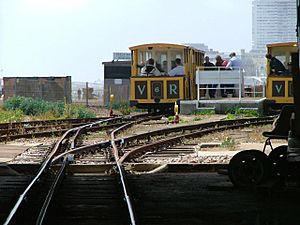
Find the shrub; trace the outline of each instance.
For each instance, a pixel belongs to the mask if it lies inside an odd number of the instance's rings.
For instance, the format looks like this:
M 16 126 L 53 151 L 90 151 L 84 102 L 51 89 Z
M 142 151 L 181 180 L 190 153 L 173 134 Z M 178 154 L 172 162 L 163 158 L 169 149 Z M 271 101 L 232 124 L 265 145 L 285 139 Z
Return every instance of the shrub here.
M 231 113 L 231 115 L 235 115 L 235 117 L 258 117 L 259 115 L 259 114 L 256 110 L 248 109 L 243 109 L 236 107 L 232 107 L 234 108 L 230 108 L 226 110 L 227 115 L 228 114 L 227 118 Z
M 90 110 L 81 105 L 69 104 L 71 105 L 67 105 L 67 107 L 65 107 L 64 117 L 69 118 L 92 118 L 96 117 L 96 114 Z
M 71 105 L 66 105 L 62 102 L 50 102 L 38 99 L 28 98 L 17 96 L 18 97 L 13 97 L 4 102 L 4 109 L 12 111 L 19 110 L 22 114 L 32 116 L 36 116 L 44 118 L 48 115 L 50 119 L 59 118 L 91 118 L 96 116 L 95 113 L 88 109 L 83 106 L 75 105 L 69 104 Z

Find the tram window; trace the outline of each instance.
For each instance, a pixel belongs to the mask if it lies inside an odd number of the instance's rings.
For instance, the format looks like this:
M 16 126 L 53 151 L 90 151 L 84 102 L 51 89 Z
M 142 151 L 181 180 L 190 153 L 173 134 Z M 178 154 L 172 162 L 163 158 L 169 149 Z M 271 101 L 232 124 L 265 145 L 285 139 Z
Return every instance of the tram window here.
M 171 51 L 170 53 L 171 69 L 172 69 L 176 66 L 175 61 L 176 57 L 177 58 L 181 59 L 182 62 L 184 62 L 183 55 L 183 51 Z
M 148 59 L 152 58 L 152 54 L 153 55 L 151 51 L 139 51 L 138 59 L 138 63 L 137 68 L 138 66 L 138 71 L 139 75 L 141 73 L 141 69 L 146 65 Z
M 168 71 L 168 67 L 167 52 L 156 52 L 156 58 L 155 56 L 156 62 L 156 66 L 158 70 L 160 70 L 161 73 L 167 73 Z
M 284 76 L 288 76 L 292 74 L 288 72 L 290 71 L 289 70 L 288 65 L 291 60 L 291 55 L 281 54 L 280 53 L 278 54 L 279 53 L 273 55 L 273 57 L 274 57 L 281 62 L 282 65 L 278 67 L 281 68 L 283 64 L 284 68 L 285 69 L 280 69 L 280 71 L 276 71 L 276 73 L 274 70 L 270 71 L 270 75 L 272 75 L 279 76 L 277 75 Z

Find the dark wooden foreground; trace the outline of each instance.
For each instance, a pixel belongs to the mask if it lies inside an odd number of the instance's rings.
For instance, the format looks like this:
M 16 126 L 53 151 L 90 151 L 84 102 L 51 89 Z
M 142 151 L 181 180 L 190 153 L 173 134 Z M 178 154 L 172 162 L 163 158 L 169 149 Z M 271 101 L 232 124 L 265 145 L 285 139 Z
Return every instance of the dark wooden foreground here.
M 227 176 L 214 173 L 162 173 L 147 175 L 130 175 L 129 182 L 134 198 L 138 219 L 138 224 L 149 225 L 179 224 L 186 225 L 300 225 L 300 189 L 293 186 L 281 190 L 265 186 L 255 190 L 239 190 L 232 187 L 228 180 Z M 76 224 L 129 224 L 125 221 L 126 213 L 121 205 L 120 190 L 116 187 L 117 181 L 116 176 L 84 175 L 75 175 L 67 177 L 53 204 L 45 224 Z M 0 178 L 0 223 L 2 224 L 7 212 L 7 208 L 19 193 L 21 184 L 28 182 L 29 177 L 7 176 Z M 24 220 L 21 224 L 27 224 Z

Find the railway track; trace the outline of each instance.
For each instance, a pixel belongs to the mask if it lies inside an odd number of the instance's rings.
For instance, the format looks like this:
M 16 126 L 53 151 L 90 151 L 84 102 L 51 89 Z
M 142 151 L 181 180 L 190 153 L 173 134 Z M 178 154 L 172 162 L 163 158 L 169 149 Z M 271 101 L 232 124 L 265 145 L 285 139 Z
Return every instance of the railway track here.
M 5 142 L 21 138 L 43 137 L 47 137 L 53 135 L 61 135 L 69 129 L 83 125 L 87 123 L 95 122 L 96 121 L 108 119 L 108 117 L 103 117 L 101 118 L 75 119 L 54 120 L 32 121 L 25 122 L 5 123 L 0 123 L 0 142 Z
M 107 223 L 102 224 L 138 224 L 139 219 L 153 222 L 147 224 L 160 224 L 156 218 L 149 220 L 148 215 L 144 216 L 140 210 L 137 214 L 135 207 L 137 190 L 133 188 L 129 178 L 125 170 L 127 163 L 134 161 L 146 152 L 155 152 L 158 145 L 161 148 L 169 147 L 179 142 L 184 138 L 190 138 L 203 135 L 216 130 L 231 129 L 243 126 L 248 126 L 252 124 L 264 124 L 273 122 L 273 118 L 266 118 L 262 119 L 246 119 L 238 121 L 226 121 L 177 127 L 116 139 L 115 135 L 120 133 L 125 129 L 133 125 L 137 122 L 135 121 L 124 124 L 112 132 L 111 140 L 90 145 L 80 146 L 77 145 L 80 134 L 93 127 L 99 127 L 99 124 L 108 122 L 108 120 L 101 121 L 71 129 L 62 136 L 44 162 L 41 167 L 37 175 L 32 181 L 23 193 L 6 219 L 4 224 L 19 224 L 20 221 L 25 221 L 23 215 L 29 215 L 28 221 L 24 224 L 53 224 L 53 215 L 59 215 L 59 211 L 54 210 L 64 202 L 71 202 L 65 213 L 75 214 L 79 217 L 73 216 L 80 221 L 80 204 L 82 207 L 82 215 L 91 213 L 89 224 L 94 224 L 93 220 L 99 222 L 99 217 L 93 215 L 94 210 L 104 209 L 108 207 L 104 202 L 102 206 L 101 200 L 108 198 L 114 208 L 123 212 L 116 219 L 109 213 L 103 214 L 107 215 Z M 77 163 L 83 162 L 84 157 L 96 151 L 102 152 L 96 160 L 103 164 L 111 163 L 116 165 L 115 170 L 112 175 L 105 178 L 100 176 L 99 179 L 104 181 L 98 188 L 96 181 L 95 188 L 90 181 L 96 178 L 90 175 L 84 175 L 87 177 L 81 177 L 75 174 L 67 174 L 69 163 L 74 163 L 74 156 L 79 160 Z M 77 188 L 77 184 L 71 182 L 72 180 L 78 182 L 78 195 L 71 191 L 66 191 L 72 188 L 73 183 Z M 103 196 L 95 195 L 87 190 L 92 189 L 101 189 Z M 84 196 L 91 201 L 81 205 L 80 197 Z M 77 224 L 70 218 L 63 223 L 68 225 L 67 221 L 71 220 L 70 224 Z M 40 193 L 38 198 L 33 194 L 38 191 Z M 138 118 L 142 121 L 148 120 L 151 118 Z M 94 197 L 99 200 L 95 207 Z M 74 196 L 74 202 L 70 201 L 70 196 Z M 111 184 L 113 187 L 106 188 L 106 180 L 109 187 Z M 87 160 L 88 164 L 93 163 L 93 160 Z M 115 199 L 108 196 L 120 196 Z M 141 146 L 133 148 L 137 144 Z M 112 145 L 112 150 L 108 150 Z M 177 154 L 180 154 L 177 148 Z M 101 209 L 97 208 L 98 204 Z M 24 200 L 26 197 L 26 204 Z

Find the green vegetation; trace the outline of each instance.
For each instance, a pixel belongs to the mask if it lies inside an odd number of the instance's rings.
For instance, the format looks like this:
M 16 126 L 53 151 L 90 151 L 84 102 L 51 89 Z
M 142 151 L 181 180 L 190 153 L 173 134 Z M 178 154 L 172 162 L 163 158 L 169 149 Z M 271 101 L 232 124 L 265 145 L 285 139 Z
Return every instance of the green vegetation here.
M 173 122 L 175 118 L 175 116 L 168 116 L 168 122 Z
M 117 110 L 124 115 L 128 115 L 132 112 L 144 112 L 147 110 L 138 109 L 135 107 L 130 107 L 130 102 L 128 101 L 123 101 L 121 102 L 113 102 L 111 106 L 113 110 Z M 107 107 L 108 108 L 110 108 L 109 104 Z
M 215 114 L 215 111 L 213 110 L 203 110 L 199 111 L 194 111 L 193 114 L 196 115 L 211 115 Z
M 203 119 L 200 117 L 196 117 L 192 119 L 194 120 L 192 121 L 199 121 Z
M 227 116 L 226 120 L 231 120 L 243 117 L 258 117 L 259 115 L 257 111 L 255 110 L 247 109 L 243 109 L 236 107 L 232 108 L 231 108 L 227 110 L 226 111 Z
M 7 111 L 3 109 L 0 109 L 0 122 L 2 123 L 19 122 L 23 120 L 24 119 L 24 115 L 22 111 L 18 109 L 13 111 Z
M 29 116 L 32 120 L 37 119 L 43 120 L 50 119 L 78 118 L 91 118 L 96 116 L 94 112 L 91 111 L 83 106 L 74 104 L 65 104 L 61 102 L 48 102 L 43 100 L 23 97 L 17 96 L 18 97 L 13 97 L 5 101 L 2 109 L 0 109 L 0 122 L 4 123 L 5 122 L 12 122 L 24 120 L 25 116 Z
M 113 102 L 111 108 L 112 106 L 112 109 L 120 111 L 123 115 L 129 115 L 132 110 L 133 112 L 133 108 L 130 107 L 130 103 L 127 101 L 125 102 Z
M 230 150 L 234 150 L 236 145 L 237 145 L 236 141 L 230 137 L 225 137 L 224 141 L 221 143 L 221 147 L 225 148 L 229 148 Z

